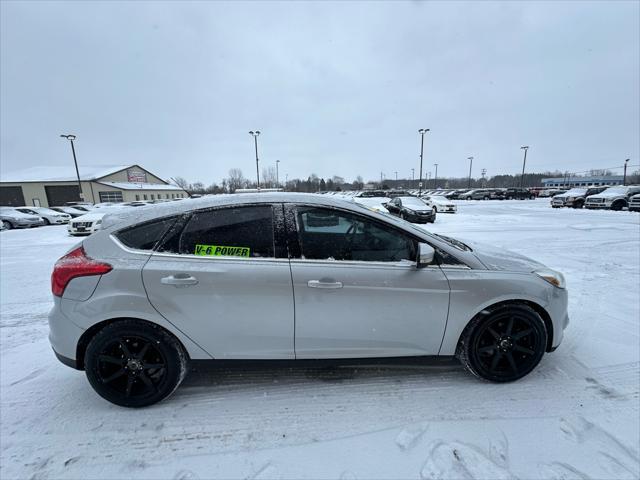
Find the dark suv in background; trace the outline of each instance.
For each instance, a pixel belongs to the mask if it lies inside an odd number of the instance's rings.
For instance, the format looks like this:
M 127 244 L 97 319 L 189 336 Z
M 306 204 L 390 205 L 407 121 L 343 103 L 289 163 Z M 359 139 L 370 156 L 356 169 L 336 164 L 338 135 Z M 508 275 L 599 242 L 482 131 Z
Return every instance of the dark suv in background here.
M 534 199 L 535 195 L 526 188 L 512 187 L 504 190 L 502 193 L 503 198 L 507 200 L 518 199 Z

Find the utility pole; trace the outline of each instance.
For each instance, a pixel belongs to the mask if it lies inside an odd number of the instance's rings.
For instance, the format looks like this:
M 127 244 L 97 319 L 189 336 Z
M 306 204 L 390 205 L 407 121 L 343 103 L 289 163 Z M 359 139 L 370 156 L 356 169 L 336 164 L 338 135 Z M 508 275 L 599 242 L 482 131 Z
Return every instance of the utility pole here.
M 382 188 L 383 184 L 383 173 L 381 170 L 380 175 L 380 188 Z
M 422 190 L 422 176 L 423 162 L 424 140 L 424 135 L 431 130 L 422 128 L 418 130 L 418 132 L 421 136 L 420 162 L 419 181 L 419 194 L 418 194 L 420 197 Z
M 280 160 L 276 160 L 276 187 L 279 188 L 279 166 Z
M 255 148 L 256 167 L 257 181 L 257 189 L 260 190 L 259 168 L 258 150 L 257 143 L 257 138 L 260 134 L 260 131 L 256 130 L 255 132 L 253 131 L 249 131 L 249 134 L 253 136 L 254 140 Z
M 470 162 L 469 172 L 468 183 L 468 187 L 470 190 L 471 186 L 471 180 L 472 166 L 473 156 L 468 157 L 468 159 Z
M 485 176 L 487 171 L 486 168 L 484 168 L 481 170 L 482 180 L 482 187 L 486 186 L 485 185 Z
M 627 166 L 630 159 L 626 159 L 624 165 L 623 185 L 624 187 L 626 184 L 627 170 Z
M 397 183 L 398 179 L 398 173 L 397 171 L 393 172 L 395 173 L 395 180 Z
M 437 189 L 437 172 L 438 164 L 434 164 L 435 168 L 434 186 L 435 189 Z
M 522 172 L 520 186 L 522 189 L 524 186 L 524 176 L 526 161 L 527 156 L 527 152 L 529 148 L 529 146 L 523 146 L 520 148 L 524 150 L 524 155 Z
M 411 168 L 412 174 L 412 187 L 415 179 L 415 169 L 413 168 Z
M 79 197 L 81 201 L 84 201 L 84 197 L 83 193 L 82 188 L 79 172 L 76 156 L 74 145 L 74 141 L 76 138 L 76 136 L 72 134 L 63 135 L 63 134 L 59 136 L 67 139 L 70 141 L 72 152 L 76 173 L 78 186 L 79 190 Z

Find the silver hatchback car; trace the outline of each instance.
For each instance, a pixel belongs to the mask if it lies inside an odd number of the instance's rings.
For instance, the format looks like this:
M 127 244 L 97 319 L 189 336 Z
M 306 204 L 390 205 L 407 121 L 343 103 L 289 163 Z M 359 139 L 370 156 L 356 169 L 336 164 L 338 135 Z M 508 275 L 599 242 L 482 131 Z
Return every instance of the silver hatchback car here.
M 84 370 L 93 388 L 104 398 L 120 406 L 143 407 L 164 399 L 180 385 L 191 360 L 335 360 L 364 362 L 381 357 L 456 356 L 474 375 L 496 382 L 514 381 L 531 372 L 544 354 L 559 346 L 568 321 L 564 276 L 526 257 L 429 233 L 401 219 L 325 195 L 264 193 L 214 196 L 145 207 L 104 217 L 102 230 L 84 240 L 56 263 L 51 279 L 55 303 L 49 317 L 51 346 L 65 365 Z

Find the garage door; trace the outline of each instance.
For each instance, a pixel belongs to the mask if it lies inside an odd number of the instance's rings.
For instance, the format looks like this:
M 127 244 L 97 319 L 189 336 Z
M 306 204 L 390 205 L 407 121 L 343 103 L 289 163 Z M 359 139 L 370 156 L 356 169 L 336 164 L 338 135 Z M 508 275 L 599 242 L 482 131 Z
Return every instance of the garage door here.
M 18 186 L 2 186 L 0 189 L 0 206 L 23 206 L 25 205 L 22 187 Z
M 66 185 L 62 186 L 45 186 L 46 194 L 49 206 L 59 206 L 63 205 L 67 202 L 77 201 L 81 201 L 79 194 L 79 190 L 77 185 Z

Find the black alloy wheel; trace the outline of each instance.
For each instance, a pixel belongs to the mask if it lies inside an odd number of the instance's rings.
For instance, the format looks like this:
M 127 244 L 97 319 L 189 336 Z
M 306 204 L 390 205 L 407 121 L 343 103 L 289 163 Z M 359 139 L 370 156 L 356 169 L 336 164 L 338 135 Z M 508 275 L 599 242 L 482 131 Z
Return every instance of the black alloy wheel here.
M 523 377 L 533 370 L 540 361 L 546 349 L 547 341 L 547 332 L 544 322 L 535 310 L 525 305 L 506 305 L 495 310 L 489 314 L 476 317 L 467 327 L 461 337 L 457 354 L 464 365 L 474 374 L 484 379 L 496 382 L 510 382 Z
M 157 325 L 137 320 L 122 320 L 109 325 L 98 332 L 89 343 L 85 357 L 85 367 L 87 378 L 97 393 L 110 402 L 124 407 L 141 407 L 153 404 L 165 398 L 175 391 L 185 376 L 187 364 L 186 354 L 177 340 L 170 334 Z

